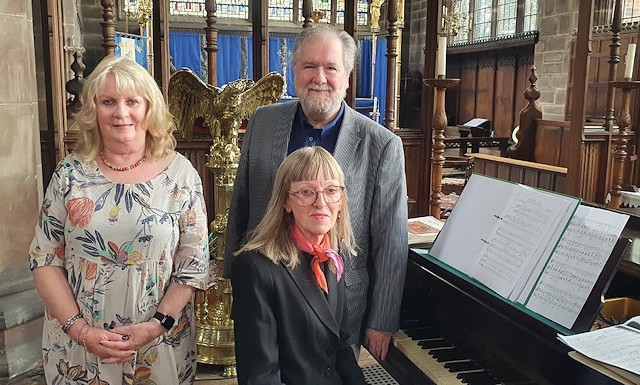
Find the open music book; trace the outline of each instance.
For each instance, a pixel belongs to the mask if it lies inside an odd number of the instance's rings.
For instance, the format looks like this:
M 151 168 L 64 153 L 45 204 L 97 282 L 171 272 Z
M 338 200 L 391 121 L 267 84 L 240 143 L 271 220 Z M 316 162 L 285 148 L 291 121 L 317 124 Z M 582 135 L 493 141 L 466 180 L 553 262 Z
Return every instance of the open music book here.
M 509 182 L 474 173 L 468 181 L 453 210 L 430 250 L 429 254 L 481 283 L 499 295 L 524 307 L 558 324 L 570 329 L 578 317 L 603 269 L 626 223 L 628 216 L 611 211 L 580 205 L 580 199 L 573 197 Z

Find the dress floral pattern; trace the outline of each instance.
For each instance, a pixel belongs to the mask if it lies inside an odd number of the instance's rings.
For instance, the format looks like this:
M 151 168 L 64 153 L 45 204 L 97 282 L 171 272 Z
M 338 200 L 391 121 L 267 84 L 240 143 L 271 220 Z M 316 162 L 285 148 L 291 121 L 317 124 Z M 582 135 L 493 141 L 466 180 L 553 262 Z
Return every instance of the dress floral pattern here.
M 29 257 L 31 270 L 43 266 L 59 266 L 66 270 L 69 284 L 85 319 L 93 326 L 107 328 L 145 322 L 152 317 L 171 281 L 204 289 L 209 279 L 207 219 L 200 177 L 187 159 L 178 153 L 161 174 L 144 183 L 122 184 L 112 182 L 103 175 L 95 162 L 85 162 L 77 155 L 68 155 L 57 167 L 45 195 Z M 196 368 L 195 328 L 193 300 L 187 305 L 171 330 L 139 350 L 135 360 L 125 364 L 102 364 L 97 356 L 88 352 L 62 332 L 60 323 L 47 312 L 44 320 L 43 349 L 45 375 L 49 384 L 132 385 L 193 384 Z

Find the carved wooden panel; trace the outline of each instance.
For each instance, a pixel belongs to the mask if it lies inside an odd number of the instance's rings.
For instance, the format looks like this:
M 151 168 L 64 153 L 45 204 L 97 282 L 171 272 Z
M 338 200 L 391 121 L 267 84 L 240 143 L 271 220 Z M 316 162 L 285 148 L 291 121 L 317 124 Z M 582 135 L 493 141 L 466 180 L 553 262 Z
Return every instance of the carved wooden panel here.
M 476 93 L 477 71 L 477 59 L 473 58 L 464 62 L 461 68 L 459 90 L 458 117 L 457 121 L 462 124 L 474 118 L 475 116 L 475 107 L 477 98 Z M 447 110 L 451 111 L 448 105 Z
M 495 101 L 494 96 L 495 84 L 497 75 L 496 72 L 496 59 L 493 57 L 484 57 L 478 61 L 478 76 L 475 99 L 476 104 L 475 113 L 475 117 L 488 119 L 495 128 L 494 111 Z M 510 135 L 510 126 L 505 129 L 500 130 L 508 132 L 506 136 Z
M 489 45 L 484 49 L 478 48 L 472 52 L 466 51 L 461 47 L 452 47 L 448 56 L 448 77 L 454 77 L 459 74 L 460 82 L 457 93 L 458 100 L 452 100 L 451 96 L 457 94 L 447 89 L 446 110 L 456 124 L 462 124 L 474 118 L 482 118 L 490 120 L 494 131 L 494 136 L 505 137 L 510 136 L 512 131 L 519 123 L 519 113 L 526 103 L 521 94 L 528 86 L 529 69 L 532 65 L 535 43 L 531 42 L 513 47 L 504 47 L 500 45 Z
M 609 79 L 611 32 L 607 31 L 598 33 L 593 35 L 592 44 L 592 51 L 590 57 L 589 79 L 585 107 L 585 119 L 588 121 L 601 122 L 606 114 L 607 104 L 607 92 L 609 85 Z M 628 44 L 632 42 L 638 43 L 638 29 L 621 30 L 620 37 L 620 49 L 619 62 L 617 65 L 617 75 L 615 80 L 624 80 L 625 60 Z M 621 91 L 615 90 L 614 117 L 617 117 L 621 109 Z M 639 96 L 633 95 L 631 103 L 632 108 L 631 115 L 638 113 L 638 109 L 636 101 Z M 570 104 L 573 80 L 571 75 L 569 82 L 567 91 L 568 95 L 567 100 Z M 634 67 L 634 76 L 637 79 L 639 64 L 636 59 Z M 568 109 L 566 119 L 569 120 L 571 115 Z M 573 68 L 573 54 L 569 68 Z M 572 42 L 572 55 L 574 50 L 575 42 Z M 637 122 L 633 122 L 633 127 L 638 127 Z
M 569 136 L 570 122 L 566 121 L 558 121 L 536 120 L 535 142 L 534 151 L 534 157 L 532 161 L 545 164 L 563 167 L 567 167 L 568 161 L 568 151 L 561 150 L 569 148 L 570 138 Z
M 514 86 L 516 83 L 516 70 L 517 72 L 516 59 L 514 56 L 503 56 L 498 58 L 495 83 L 495 112 L 491 111 L 493 115 L 492 122 L 495 137 L 509 137 L 513 128 L 516 124 L 514 120 L 514 114 L 508 112 L 516 111 L 514 100 L 522 100 L 522 98 L 514 98 Z
M 423 135 L 416 135 L 410 132 L 399 130 L 397 131 L 403 140 L 403 144 L 405 160 L 405 168 L 407 188 L 407 196 L 416 202 L 408 207 L 412 210 L 411 216 L 418 216 L 425 212 L 429 199 L 429 194 L 428 187 L 425 187 L 425 166 L 431 157 L 425 154 L 425 148 L 424 144 L 425 140 Z
M 603 166 L 602 158 L 607 156 L 607 142 L 603 140 L 598 141 L 591 141 L 583 142 L 581 147 L 582 153 L 582 161 L 580 170 L 582 185 L 580 189 L 580 197 L 584 200 L 590 202 L 605 203 L 605 198 L 608 191 L 606 180 L 607 171 Z

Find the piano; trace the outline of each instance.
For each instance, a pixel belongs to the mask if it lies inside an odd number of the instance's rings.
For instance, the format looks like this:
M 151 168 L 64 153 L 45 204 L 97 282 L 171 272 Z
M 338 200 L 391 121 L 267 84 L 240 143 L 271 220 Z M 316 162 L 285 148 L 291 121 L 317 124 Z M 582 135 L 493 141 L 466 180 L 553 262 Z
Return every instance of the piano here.
M 639 256 L 633 256 L 633 247 L 627 247 L 630 241 L 640 237 L 640 218 L 632 216 L 598 283 L 572 330 L 567 330 L 537 315 L 529 314 L 449 267 L 422 252 L 410 249 L 401 313 L 400 332 L 394 335 L 387 359 L 380 363 L 400 385 L 451 384 L 543 384 L 579 385 L 620 384 L 615 380 L 575 360 L 568 355 L 570 349 L 556 338 L 558 332 L 578 332 L 590 329 L 602 304 L 601 298 L 610 293 L 616 296 L 640 294 L 640 265 Z

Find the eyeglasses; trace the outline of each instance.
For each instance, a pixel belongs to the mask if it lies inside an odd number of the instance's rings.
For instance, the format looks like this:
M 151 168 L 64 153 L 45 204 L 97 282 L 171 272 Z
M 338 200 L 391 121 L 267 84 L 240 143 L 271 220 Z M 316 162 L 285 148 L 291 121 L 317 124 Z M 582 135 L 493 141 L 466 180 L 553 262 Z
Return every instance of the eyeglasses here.
M 299 204 L 304 207 L 309 206 L 315 204 L 318 198 L 318 194 L 323 194 L 326 203 L 335 203 L 339 202 L 342 198 L 343 194 L 344 186 L 329 186 L 324 189 L 317 191 L 308 188 L 304 188 L 298 191 L 288 191 L 289 194 L 296 196 Z

